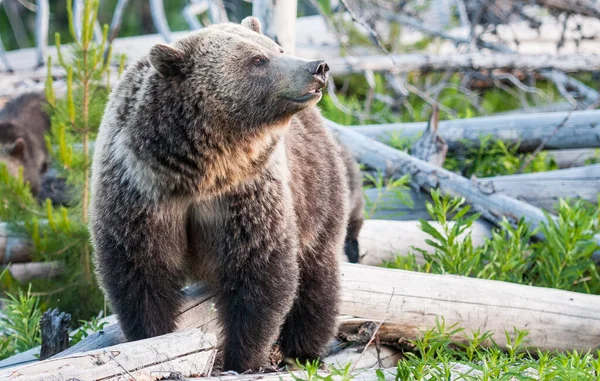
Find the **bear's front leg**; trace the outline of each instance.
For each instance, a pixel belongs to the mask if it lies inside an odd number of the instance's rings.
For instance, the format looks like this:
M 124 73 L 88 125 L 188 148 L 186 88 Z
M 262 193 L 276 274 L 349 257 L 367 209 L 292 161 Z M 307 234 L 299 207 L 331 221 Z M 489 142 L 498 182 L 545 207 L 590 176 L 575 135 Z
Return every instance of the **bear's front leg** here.
M 129 340 L 137 340 L 169 333 L 176 329 L 176 318 L 179 313 L 182 300 L 181 288 L 184 283 L 184 269 L 182 265 L 186 248 L 185 226 L 184 222 L 185 208 L 176 202 L 166 201 L 156 204 L 143 200 L 137 195 L 132 195 L 125 191 L 111 192 L 111 185 L 98 191 L 93 203 L 92 234 L 95 251 L 94 256 L 98 278 L 112 309 L 116 313 L 125 337 Z
M 269 352 L 277 338 L 285 317 L 291 307 L 296 293 L 298 277 L 296 231 L 289 192 L 280 181 L 264 176 L 260 180 L 246 187 L 227 199 L 228 210 L 222 235 L 219 243 L 217 293 L 217 308 L 220 313 L 224 336 L 223 370 L 231 370 L 242 372 L 251 369 L 255 370 L 266 365 Z

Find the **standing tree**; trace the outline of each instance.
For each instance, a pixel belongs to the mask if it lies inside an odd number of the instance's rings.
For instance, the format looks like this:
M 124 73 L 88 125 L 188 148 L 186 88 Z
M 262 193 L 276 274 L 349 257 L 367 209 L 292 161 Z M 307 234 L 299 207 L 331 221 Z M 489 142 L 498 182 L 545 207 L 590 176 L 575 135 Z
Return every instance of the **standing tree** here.
M 297 12 L 297 0 L 276 1 L 274 0 L 254 0 L 253 5 L 252 14 L 260 20 L 262 24 L 263 33 L 267 36 L 271 38 L 280 45 L 284 49 L 285 53 L 293 55 L 295 51 L 296 38 L 295 31 Z

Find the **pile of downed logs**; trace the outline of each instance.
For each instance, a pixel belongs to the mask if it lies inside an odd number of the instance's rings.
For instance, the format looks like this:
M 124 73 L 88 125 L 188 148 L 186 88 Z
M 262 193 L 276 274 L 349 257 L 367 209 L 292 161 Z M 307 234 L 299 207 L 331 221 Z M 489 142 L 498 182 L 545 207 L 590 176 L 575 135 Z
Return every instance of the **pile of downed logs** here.
M 600 331 L 600 297 L 572 292 L 456 276 L 427 274 L 344 263 L 341 268 L 342 288 L 339 341 L 323 362 L 334 365 L 352 362 L 357 370 L 393 367 L 399 358 L 399 349 L 411 349 L 406 340 L 417 337 L 422 330 L 433 328 L 437 319 L 443 317 L 448 325 L 457 323 L 466 330 L 452 338 L 460 342 L 466 340 L 466 335 L 479 329 L 493 333 L 493 338 L 500 347 L 507 347 L 505 331 L 512 332 L 513 328 L 529 330 L 527 346 L 544 350 L 575 350 L 585 351 L 596 348 Z M 94 333 L 70 348 L 39 362 L 35 356 L 40 347 L 0 362 L 0 378 L 10 380 L 44 380 L 50 378 L 99 380 L 124 378 L 137 380 L 175 379 L 175 373 L 182 377 L 210 376 L 219 335 L 214 306 L 210 294 L 201 287 L 191 287 L 187 292 L 188 301 L 183 308 L 179 319 L 178 332 L 141 341 L 125 343 L 118 323 L 114 320 L 100 332 Z M 339 348 L 348 345 L 352 347 L 343 350 Z M 377 379 L 372 373 L 368 379 Z M 368 345 L 376 337 L 376 343 Z

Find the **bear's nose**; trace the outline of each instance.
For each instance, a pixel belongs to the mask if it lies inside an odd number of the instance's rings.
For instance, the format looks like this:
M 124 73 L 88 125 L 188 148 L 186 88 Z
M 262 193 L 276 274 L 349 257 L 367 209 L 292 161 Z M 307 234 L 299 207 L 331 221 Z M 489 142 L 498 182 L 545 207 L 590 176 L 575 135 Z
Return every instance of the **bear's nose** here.
M 329 67 L 325 61 L 321 60 L 317 60 L 319 61 L 313 61 L 309 63 L 309 69 L 308 67 L 309 72 L 313 75 L 317 75 L 324 76 L 329 71 Z

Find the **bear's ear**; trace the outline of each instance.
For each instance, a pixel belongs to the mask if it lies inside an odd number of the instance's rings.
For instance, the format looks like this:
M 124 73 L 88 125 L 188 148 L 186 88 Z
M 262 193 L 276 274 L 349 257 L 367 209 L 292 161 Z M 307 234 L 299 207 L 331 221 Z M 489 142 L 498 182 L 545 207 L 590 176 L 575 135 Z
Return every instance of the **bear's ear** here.
M 23 138 L 19 137 L 12 144 L 7 147 L 7 152 L 8 152 L 10 156 L 19 158 L 23 157 L 25 150 L 25 146 L 26 146 L 25 142 Z
M 241 25 L 257 33 L 262 34 L 262 28 L 259 19 L 253 16 L 248 16 L 242 20 Z
M 182 73 L 185 60 L 184 53 L 179 49 L 160 43 L 152 47 L 149 53 L 149 62 L 158 72 L 164 76 L 170 76 L 177 75 Z

